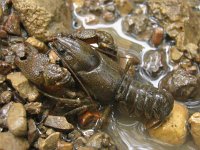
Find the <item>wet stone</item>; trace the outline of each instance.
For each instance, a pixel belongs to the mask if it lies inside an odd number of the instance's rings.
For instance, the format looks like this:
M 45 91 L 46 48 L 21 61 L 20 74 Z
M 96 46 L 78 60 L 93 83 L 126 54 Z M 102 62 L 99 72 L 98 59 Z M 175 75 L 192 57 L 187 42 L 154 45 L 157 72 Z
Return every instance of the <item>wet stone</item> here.
M 73 143 L 75 149 L 79 149 L 81 147 L 85 146 L 87 142 L 86 138 L 85 138 L 81 136 L 82 137 L 78 137 Z
M 13 103 L 10 109 L 9 109 L 7 121 L 9 131 L 16 136 L 22 136 L 26 135 L 27 131 L 27 125 L 26 112 L 24 106 L 20 103 Z
M 110 149 L 117 150 L 117 148 L 115 144 L 111 138 L 107 133 L 103 132 L 98 132 L 96 133 L 92 136 L 90 137 L 86 145 L 90 147 L 90 146 L 98 149 L 105 148 Z
M 200 129 L 200 112 L 198 112 L 194 113 L 189 119 L 189 121 L 191 128 L 190 132 L 191 132 L 193 139 L 196 145 L 200 148 L 200 131 L 199 133 Z
M 30 144 L 31 144 L 36 141 L 39 136 L 39 132 L 37 128 L 34 120 L 33 119 L 29 119 L 28 122 L 28 140 Z
M 39 149 L 42 150 L 55 150 L 57 146 L 57 144 L 60 139 L 60 133 L 58 132 L 56 132 L 50 135 L 45 139 L 40 138 L 38 141 Z
M 4 61 L 1 61 L 0 59 L 0 74 L 2 75 L 6 75 L 12 71 L 12 66 L 8 63 Z
M 142 70 L 149 78 L 156 79 L 166 72 L 168 68 L 165 60 L 164 53 L 163 53 L 159 51 L 151 51 L 147 52 L 144 56 L 144 63 L 142 67 Z
M 119 11 L 122 16 L 125 15 L 129 14 L 133 9 L 133 6 L 130 0 L 115 0 L 116 5 Z
M 10 102 L 12 98 L 12 96 L 13 96 L 11 91 L 5 91 L 1 93 L 0 96 L 0 104 L 5 104 Z
M 164 37 L 164 32 L 163 28 L 159 27 L 155 28 L 152 34 L 151 41 L 151 43 L 155 46 L 156 46 L 160 45 Z
M 103 14 L 103 19 L 107 22 L 113 22 L 115 19 L 115 14 L 113 12 L 105 11 Z
M 197 89 L 198 85 L 198 80 L 196 76 L 189 73 L 185 70 L 181 68 L 177 68 L 179 69 L 173 71 L 173 72 L 167 74 L 160 82 L 159 88 L 165 89 L 171 93 L 176 100 L 178 100 L 182 101 L 186 100 L 190 98 L 194 98 L 197 95 L 198 91 Z
M 30 84 L 27 78 L 20 72 L 15 72 L 11 73 L 7 75 L 7 79 L 11 81 L 12 85 L 19 93 L 21 97 L 29 100 L 30 102 L 35 101 L 38 99 L 39 95 L 39 93 L 34 85 Z
M 81 136 L 81 134 L 78 130 L 74 130 L 68 134 L 68 138 L 73 141 L 77 139 L 77 138 Z
M 19 35 L 17 36 L 21 35 L 21 30 L 19 17 L 14 13 L 12 13 L 8 18 L 8 19 L 5 25 L 5 30 L 9 33 L 15 35 Z
M 153 29 L 152 26 L 152 25 L 150 21 L 146 15 L 142 13 L 138 13 L 140 14 L 133 14 L 125 17 L 122 22 L 122 27 L 124 32 L 131 35 L 135 36 L 136 38 L 140 40 L 144 40 L 148 41 L 150 38 L 152 34 Z
M 26 110 L 29 114 L 37 114 L 41 113 L 42 107 L 42 103 L 38 102 L 31 102 L 24 105 L 24 106 Z
M 45 126 L 51 127 L 57 129 L 66 131 L 74 129 L 73 125 L 68 122 L 65 117 L 61 116 L 53 116 L 49 115 L 46 119 L 44 123 Z
M 26 139 L 14 136 L 12 133 L 8 132 L 4 132 L 0 133 L 0 149 L 3 150 L 28 150 L 29 148 L 29 144 L 27 140 Z
M 159 127 L 155 127 L 148 129 L 149 134 L 151 137 L 166 143 L 174 145 L 179 145 L 184 143 L 186 139 L 187 133 L 187 127 L 188 111 L 187 107 L 185 105 L 178 103 L 174 103 L 174 107 L 170 115 Z
M 178 60 L 179 62 L 182 56 L 183 56 L 183 52 L 180 52 L 176 47 L 172 47 L 170 50 L 170 54 L 171 60 L 177 62 Z
M 57 150 L 73 150 L 73 146 L 72 143 L 70 143 L 63 141 L 58 141 L 57 146 Z
M 6 76 L 0 74 L 0 84 L 4 82 L 6 80 Z
M 98 23 L 99 23 L 99 18 L 92 14 L 88 14 L 85 18 L 85 20 L 86 24 L 90 25 L 94 25 Z
M 8 126 L 7 123 L 7 119 L 9 110 L 13 103 L 14 102 L 11 102 L 3 106 L 0 110 L 0 127 L 5 128 L 9 127 Z

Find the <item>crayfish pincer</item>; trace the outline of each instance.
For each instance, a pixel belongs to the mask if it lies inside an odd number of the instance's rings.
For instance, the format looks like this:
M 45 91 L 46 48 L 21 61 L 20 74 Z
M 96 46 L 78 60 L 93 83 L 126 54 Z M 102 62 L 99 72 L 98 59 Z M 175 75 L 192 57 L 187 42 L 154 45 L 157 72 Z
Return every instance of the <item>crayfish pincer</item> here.
M 68 68 L 77 76 L 93 99 L 98 100 L 102 104 L 113 104 L 119 107 L 123 107 L 131 116 L 135 116 L 139 119 L 143 118 L 146 121 L 163 121 L 170 113 L 173 107 L 174 100 L 170 93 L 166 91 L 156 88 L 151 85 L 146 84 L 136 81 L 120 68 L 118 64 L 111 59 L 105 55 L 99 52 L 89 45 L 84 42 L 70 36 L 58 35 L 50 44 L 50 46 L 53 47 L 61 59 L 64 65 Z

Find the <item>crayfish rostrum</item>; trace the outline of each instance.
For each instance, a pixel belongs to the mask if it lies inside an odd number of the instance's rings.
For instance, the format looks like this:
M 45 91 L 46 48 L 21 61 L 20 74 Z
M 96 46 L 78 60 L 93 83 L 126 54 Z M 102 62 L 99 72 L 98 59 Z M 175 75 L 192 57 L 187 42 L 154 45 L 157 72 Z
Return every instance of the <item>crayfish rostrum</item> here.
M 102 36 L 106 34 L 107 40 L 102 44 L 102 41 L 98 42 L 108 48 L 106 49 L 113 53 L 115 46 L 109 46 L 113 44 L 113 41 L 106 46 L 106 42 L 109 38 L 113 39 L 108 33 L 104 34 L 100 32 L 95 32 L 91 30 L 86 31 L 80 32 L 76 34 L 74 33 L 70 35 L 60 35 L 53 37 L 49 43 L 50 47 L 53 48 L 61 60 L 64 68 L 65 67 L 71 72 L 70 76 L 68 73 L 68 78 L 65 77 L 66 73 L 63 74 L 64 79 L 71 79 L 71 74 L 77 78 L 78 80 L 84 87 L 92 98 L 102 104 L 106 105 L 111 104 L 126 112 L 132 116 L 136 116 L 140 120 L 150 121 L 155 120 L 163 121 L 170 113 L 173 107 L 174 100 L 170 93 L 164 90 L 155 88 L 151 85 L 142 83 L 138 81 L 133 79 L 130 75 L 120 68 L 118 64 L 112 59 L 107 56 L 101 52 L 97 51 L 95 48 L 88 44 L 87 45 L 84 35 L 89 35 L 84 33 L 92 33 L 95 38 L 94 34 L 101 35 L 101 38 L 96 38 L 102 40 Z M 18 66 L 33 83 L 35 81 L 31 79 L 30 74 L 27 74 L 27 67 L 24 67 L 28 64 L 22 61 L 18 60 L 17 63 Z M 83 106 L 86 110 L 88 103 Z M 76 108 L 76 111 L 83 109 Z M 64 80 L 68 82 L 73 80 Z M 44 73 L 44 69 L 40 71 Z M 34 56 L 28 56 L 29 58 Z M 59 81 L 64 81 L 60 79 L 59 79 Z M 76 104 L 75 100 L 73 104 Z M 61 70 L 66 70 L 62 68 Z M 73 100 L 69 100 L 70 102 Z

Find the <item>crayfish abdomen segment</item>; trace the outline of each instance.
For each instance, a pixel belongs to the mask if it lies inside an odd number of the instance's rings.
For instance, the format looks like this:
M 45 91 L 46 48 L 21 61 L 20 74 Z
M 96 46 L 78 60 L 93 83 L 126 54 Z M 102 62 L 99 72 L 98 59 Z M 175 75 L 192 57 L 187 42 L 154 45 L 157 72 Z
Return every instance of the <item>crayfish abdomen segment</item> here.
M 174 102 L 174 100 L 170 93 L 166 91 L 162 90 L 156 88 L 151 85 L 142 83 L 132 79 L 129 75 L 125 75 L 121 84 L 120 88 L 119 88 L 116 96 L 116 100 L 118 101 L 117 105 L 120 106 L 118 107 L 123 106 L 124 111 L 129 112 L 127 113 L 131 116 L 136 116 L 139 120 L 146 121 L 152 121 L 150 120 L 158 121 L 162 121 L 169 115 L 172 110 Z

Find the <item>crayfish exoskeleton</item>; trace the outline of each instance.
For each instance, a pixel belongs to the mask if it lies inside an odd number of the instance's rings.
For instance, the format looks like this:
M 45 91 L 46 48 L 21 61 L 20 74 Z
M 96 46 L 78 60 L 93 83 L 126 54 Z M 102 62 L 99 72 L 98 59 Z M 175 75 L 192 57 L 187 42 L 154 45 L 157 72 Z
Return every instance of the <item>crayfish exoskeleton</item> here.
M 150 85 L 139 82 L 133 79 L 121 69 L 119 68 L 118 64 L 104 54 L 97 52 L 94 48 L 82 41 L 72 36 L 66 36 L 58 35 L 50 44 L 50 46 L 53 47 L 61 59 L 65 67 L 71 70 L 79 79 L 92 97 L 94 99 L 98 101 L 103 104 L 114 104 L 117 106 L 122 108 L 130 114 L 136 116 L 138 119 L 148 121 L 156 120 L 163 121 L 170 113 L 173 107 L 174 100 L 170 93 L 166 91 L 158 89 Z

